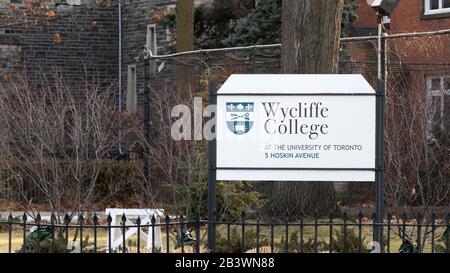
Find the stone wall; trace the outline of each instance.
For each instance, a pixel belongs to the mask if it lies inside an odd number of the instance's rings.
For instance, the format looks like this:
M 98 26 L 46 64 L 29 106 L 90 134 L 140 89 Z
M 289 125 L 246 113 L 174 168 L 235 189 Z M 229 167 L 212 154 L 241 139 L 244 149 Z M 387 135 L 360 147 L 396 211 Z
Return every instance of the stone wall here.
M 0 86 L 2 82 L 8 80 L 15 73 L 20 70 L 20 60 L 21 48 L 19 44 L 19 41 L 10 35 L 0 34 Z
M 152 10 L 159 11 L 175 7 L 176 0 L 123 0 L 123 50 L 122 77 L 123 87 L 122 89 L 125 95 L 126 89 L 128 66 L 131 65 L 136 65 L 136 67 L 138 104 L 142 105 L 144 90 L 144 64 L 136 62 L 135 58 L 142 53 L 147 40 L 147 29 L 148 25 L 156 25 L 157 54 L 166 54 L 169 43 L 168 35 L 172 35 L 172 34 L 152 20 L 150 14 Z
M 57 16 L 45 19 L 45 23 L 29 23 L 27 31 L 22 24 L 3 26 L 4 36 L 13 37 L 19 46 L 14 49 L 9 45 L 8 50 L 9 54 L 3 53 L 0 57 L 4 59 L 8 67 L 13 66 L 18 70 L 25 70 L 31 83 L 35 84 L 40 73 L 52 74 L 56 70 L 60 70 L 70 84 L 78 85 L 86 80 L 96 81 L 103 86 L 109 85 L 117 80 L 118 54 L 117 10 L 116 5 L 106 6 L 96 6 L 85 4 L 79 6 L 63 5 L 57 5 L 52 4 Z M 13 63 L 19 58 L 18 65 Z M 28 20 L 33 22 L 33 17 Z M 18 52 L 20 57 L 16 58 Z M 11 55 L 15 51 L 15 56 Z
M 56 10 L 56 16 L 51 18 L 45 18 L 45 24 L 30 24 L 25 32 L 23 25 L 0 25 L 0 35 L 9 39 L 13 38 L 16 44 L 11 46 L 11 42 L 5 43 L 6 38 L 0 38 L 1 49 L 0 54 L 0 82 L 7 73 L 16 73 L 22 70 L 26 71 L 31 83 L 37 83 L 38 73 L 44 72 L 50 75 L 55 70 L 61 70 L 64 75 L 69 82 L 75 84 L 83 83 L 86 79 L 98 81 L 103 87 L 119 80 L 119 23 L 118 0 L 101 0 L 99 5 L 99 0 L 66 1 L 61 0 L 50 4 L 50 8 Z M 148 25 L 155 24 L 158 53 L 165 53 L 169 42 L 168 35 L 173 35 L 154 22 L 150 15 L 152 10 L 161 10 L 175 7 L 176 0 L 122 0 L 122 92 L 123 104 L 126 96 L 128 65 L 136 65 L 138 102 L 141 103 L 144 90 L 144 84 L 143 63 L 136 63 L 135 59 L 142 51 L 146 43 Z M 59 35 L 61 42 L 55 43 L 55 35 Z M 20 4 L 16 4 L 18 9 L 23 8 Z M 4 7 L 8 3 L 2 2 Z
M 175 8 L 176 0 L 122 0 L 122 73 L 119 77 L 119 11 L 118 0 L 92 0 L 70 1 L 64 0 L 50 1 L 50 8 L 55 11 L 55 16 L 43 16 L 35 18 L 27 18 L 28 22 L 34 22 L 26 25 L 22 23 L 15 24 L 17 18 L 22 19 L 18 14 L 27 8 L 18 0 L 14 0 L 14 4 L 18 11 L 14 13 L 6 12 L 8 19 L 4 15 L 0 24 L 0 85 L 25 71 L 31 87 L 40 87 L 40 74 L 52 75 L 56 71 L 60 71 L 65 79 L 76 93 L 87 81 L 98 83 L 103 89 L 115 83 L 117 88 L 120 78 L 122 85 L 121 93 L 116 89 L 117 97 L 121 96 L 122 111 L 126 110 L 126 98 L 128 66 L 135 65 L 137 74 L 136 87 L 137 107 L 143 107 L 144 91 L 144 67 L 143 63 L 136 62 L 136 57 L 142 53 L 147 40 L 147 31 L 148 25 L 156 25 L 156 37 L 159 54 L 167 53 L 169 40 L 167 35 L 173 35 L 152 20 L 151 11 L 165 10 L 170 7 Z M 0 1 L 0 10 L 8 11 L 9 2 Z M 34 23 L 36 18 L 40 23 Z

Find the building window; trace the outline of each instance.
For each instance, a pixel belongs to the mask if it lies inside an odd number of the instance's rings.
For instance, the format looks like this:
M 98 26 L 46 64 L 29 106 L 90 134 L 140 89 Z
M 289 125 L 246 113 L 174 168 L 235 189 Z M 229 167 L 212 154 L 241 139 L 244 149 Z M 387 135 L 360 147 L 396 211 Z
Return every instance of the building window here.
M 128 66 L 127 85 L 127 89 L 126 102 L 127 112 L 131 114 L 135 112 L 136 112 L 137 107 L 137 103 L 136 72 L 136 66 L 134 65 L 130 65 Z
M 157 55 L 157 40 L 156 29 L 156 25 L 152 24 L 147 26 L 147 31 L 146 48 L 151 51 L 153 55 Z
M 427 105 L 428 122 L 427 127 L 427 137 L 430 142 L 435 142 L 442 138 L 448 138 L 450 131 L 450 75 L 445 76 L 431 76 L 427 77 L 428 102 Z
M 444 13 L 450 13 L 450 0 L 425 0 L 425 15 L 439 14 Z

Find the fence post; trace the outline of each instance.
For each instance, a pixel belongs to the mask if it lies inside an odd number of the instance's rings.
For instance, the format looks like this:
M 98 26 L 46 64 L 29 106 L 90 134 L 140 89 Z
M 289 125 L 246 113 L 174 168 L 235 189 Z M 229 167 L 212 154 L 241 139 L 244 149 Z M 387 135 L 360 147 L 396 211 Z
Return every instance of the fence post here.
M 329 221 L 329 253 L 332 253 L 333 251 L 333 220 L 334 214 L 332 210 L 331 209 L 328 215 Z
M 179 223 L 180 229 L 179 238 L 181 246 L 181 251 L 183 254 L 185 253 L 184 244 L 185 233 L 184 228 L 184 219 L 183 215 L 180 215 L 179 219 Z
M 343 253 L 348 253 L 348 225 L 347 220 L 348 222 L 348 216 L 346 212 L 344 212 L 342 217 L 343 219 L 343 233 L 344 231 L 343 237 L 344 235 L 343 242 Z
M 417 244 L 418 252 L 421 253 L 422 251 L 422 244 L 421 239 L 422 241 L 421 233 L 422 228 L 421 224 L 422 218 L 422 214 L 419 212 L 416 217 L 417 229 Z
M 123 213 L 121 218 L 122 230 L 122 253 L 126 253 L 127 252 L 126 245 L 126 223 L 127 219 L 125 213 Z
M 216 154 L 216 137 L 208 141 L 208 247 L 210 252 L 214 252 L 216 242 L 216 203 Z M 217 83 L 214 79 L 209 82 L 209 105 L 217 105 Z
M 37 253 L 40 253 L 41 241 L 40 228 L 41 230 L 41 216 L 39 212 L 38 213 L 36 217 L 35 221 L 37 228 Z
M 378 220 L 376 212 L 374 212 L 371 217 L 372 219 L 372 225 L 373 237 L 373 241 L 378 242 L 377 235 L 377 224 Z
M 387 253 L 390 253 L 391 239 L 391 232 L 392 218 L 392 214 L 390 211 L 387 216 L 387 245 L 386 250 L 387 248 Z
M 12 230 L 13 218 L 11 212 L 8 217 L 8 253 L 11 253 L 12 249 Z
M 165 219 L 165 223 L 166 239 L 166 253 L 170 253 L 170 222 L 171 220 L 168 214 L 166 214 Z
M 150 200 L 149 192 L 150 186 L 150 147 L 149 149 L 150 141 L 150 108 L 150 62 L 149 57 L 145 59 L 144 66 L 144 80 L 145 84 L 144 91 L 145 89 L 144 96 L 144 134 L 146 142 L 145 151 L 145 156 L 143 164 L 143 171 L 145 184 L 144 197 L 144 201 L 147 205 Z
M 259 237 L 260 235 L 260 222 L 261 214 L 259 210 L 256 213 L 256 253 L 259 254 L 260 250 L 260 241 Z
M 241 248 L 243 252 L 245 248 L 245 220 L 246 216 L 245 211 L 242 211 L 241 214 L 241 226 L 242 224 L 241 231 Z
M 51 240 L 52 240 L 51 243 L 51 253 L 55 253 L 55 225 L 56 217 L 53 212 L 52 212 L 50 220 L 51 224 L 52 237 Z
M 141 234 L 140 236 L 141 228 L 141 219 L 139 215 L 136 221 L 137 229 L 137 243 L 136 245 L 137 249 L 137 253 L 140 253 L 140 241 L 141 237 L 140 239 Z
M 26 235 L 27 223 L 27 217 L 25 211 L 22 217 L 23 227 L 22 231 L 23 241 L 23 248 L 22 246 L 23 253 L 26 253 L 27 247 L 27 239 Z
M 231 221 L 232 221 L 231 217 L 231 213 L 227 210 L 226 214 L 227 230 L 227 253 L 231 253 Z
M 436 213 L 433 211 L 431 215 L 431 251 L 433 255 L 435 252 L 435 238 L 436 220 Z
M 152 249 L 152 253 L 155 253 L 156 252 L 155 243 L 155 229 L 156 219 L 154 213 L 151 218 L 151 225 L 152 243 L 151 241 Z
M 450 253 L 450 213 L 448 213 L 446 217 L 446 229 L 447 233 L 445 237 L 446 250 L 445 251 L 446 253 Z
M 79 217 L 79 223 L 80 235 L 79 239 L 80 253 L 83 253 L 83 246 L 84 248 L 83 241 L 83 231 L 84 217 L 82 213 L 81 213 Z
M 98 214 L 94 213 L 93 220 L 93 224 L 94 240 L 94 253 L 97 253 L 97 228 L 98 220 L 99 220 L 97 215 Z
M 358 216 L 358 252 L 361 253 L 362 253 L 362 223 L 364 216 L 362 212 L 363 211 L 359 211 Z
M 201 222 L 200 212 L 198 208 L 196 211 L 195 221 L 195 225 L 196 241 L 195 247 L 197 255 L 199 252 L 200 254 L 200 241 L 201 239 L 200 234 Z
M 314 253 L 318 253 L 318 228 L 319 214 L 318 209 L 316 209 L 314 215 Z
M 299 216 L 300 228 L 300 253 L 303 253 L 304 251 L 304 223 L 305 215 L 303 211 L 302 211 Z
M 288 210 L 286 210 L 285 215 L 285 238 L 286 236 L 285 243 L 285 250 L 287 254 L 289 251 L 289 226 L 290 214 Z
M 64 218 L 65 230 L 65 242 L 66 248 L 68 247 L 69 239 L 69 224 L 71 220 L 68 214 L 65 214 Z
M 375 239 L 380 245 L 381 252 L 383 252 L 384 246 L 383 230 L 384 214 L 384 134 L 385 120 L 384 122 L 385 114 L 385 95 L 386 73 L 385 53 L 386 47 L 386 39 L 384 39 L 383 22 L 382 17 L 379 15 L 378 34 L 378 79 L 376 89 L 376 168 L 375 180 L 376 188 L 376 213 L 377 217 L 376 228 L 374 231 Z
M 111 228 L 112 218 L 111 214 L 108 214 L 107 221 L 108 238 L 108 253 L 111 253 L 112 251 L 111 232 Z
M 270 213 L 270 225 L 271 231 L 270 238 L 271 236 L 270 245 L 271 253 L 274 253 L 274 231 L 275 225 L 274 227 L 275 217 L 275 211 L 273 207 L 272 206 Z

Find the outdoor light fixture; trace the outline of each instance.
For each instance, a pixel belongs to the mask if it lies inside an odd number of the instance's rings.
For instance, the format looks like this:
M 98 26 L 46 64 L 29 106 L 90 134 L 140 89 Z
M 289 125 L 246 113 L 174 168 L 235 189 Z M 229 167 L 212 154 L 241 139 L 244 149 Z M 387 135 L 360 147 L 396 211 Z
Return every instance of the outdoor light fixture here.
M 367 0 L 368 5 L 377 12 L 378 22 L 378 51 L 377 55 L 378 71 L 378 78 L 376 90 L 377 97 L 376 102 L 376 132 L 377 130 L 376 145 L 377 154 L 376 158 L 378 169 L 375 175 L 375 179 L 377 198 L 376 207 L 377 223 L 379 224 L 374 231 L 374 235 L 375 241 L 379 242 L 382 250 L 383 248 L 383 228 L 381 225 L 384 213 L 384 200 L 383 196 L 385 191 L 384 186 L 385 176 L 383 168 L 379 166 L 384 166 L 384 139 L 383 137 L 385 129 L 384 119 L 385 117 L 385 98 L 387 71 L 386 66 L 388 57 L 386 53 L 385 24 L 385 19 L 389 18 L 401 0 Z
M 367 3 L 381 16 L 388 16 L 393 13 L 393 12 L 400 1 L 401 0 L 367 0 Z

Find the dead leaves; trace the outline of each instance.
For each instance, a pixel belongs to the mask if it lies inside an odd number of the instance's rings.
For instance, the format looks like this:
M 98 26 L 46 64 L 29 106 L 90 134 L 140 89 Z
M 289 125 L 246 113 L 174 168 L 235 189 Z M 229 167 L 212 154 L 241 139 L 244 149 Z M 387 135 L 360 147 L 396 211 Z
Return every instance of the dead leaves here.
M 10 9 L 12 12 L 16 12 L 17 10 L 17 6 L 13 4 L 10 4 Z
M 55 33 L 57 34 L 54 34 L 53 38 L 53 42 L 57 45 L 61 44 L 61 35 L 59 33 Z
M 45 12 L 45 16 L 50 17 L 55 17 L 56 15 L 56 13 L 52 10 L 47 10 L 49 11 Z
M 12 75 L 9 73 L 5 74 L 4 74 L 2 78 L 3 78 L 4 81 L 12 81 Z
M 157 11 L 152 9 L 152 10 L 149 11 L 148 15 L 151 19 L 153 21 L 157 23 L 159 23 L 161 20 L 169 15 L 170 15 L 170 11 L 165 10 Z

